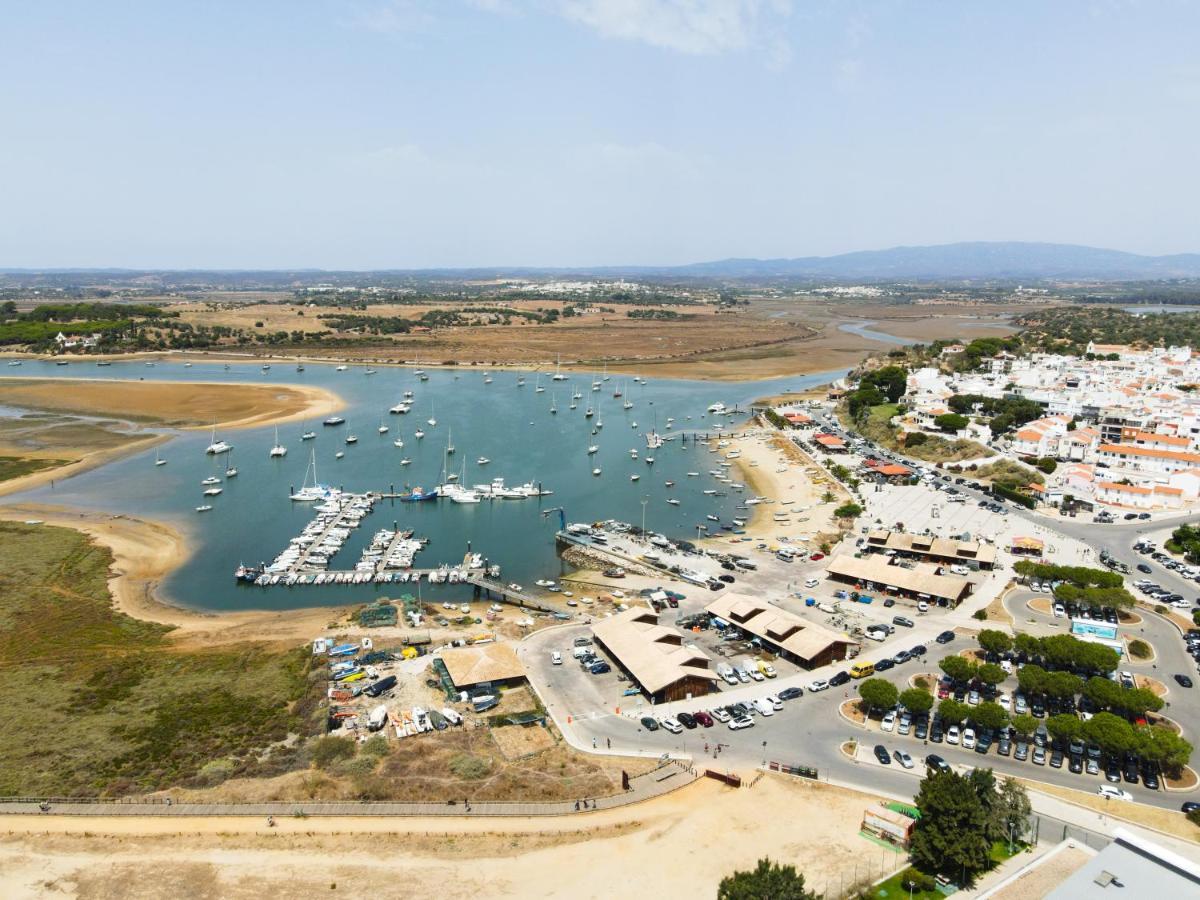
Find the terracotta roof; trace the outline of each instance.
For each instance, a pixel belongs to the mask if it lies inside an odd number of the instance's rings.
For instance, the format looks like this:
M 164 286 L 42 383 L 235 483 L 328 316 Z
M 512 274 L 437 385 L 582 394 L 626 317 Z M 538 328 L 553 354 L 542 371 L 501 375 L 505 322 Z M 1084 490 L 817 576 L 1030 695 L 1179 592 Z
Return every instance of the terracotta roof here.
M 1190 441 L 1185 437 L 1174 436 L 1149 432 L 1139 431 L 1134 433 L 1132 437 L 1134 441 L 1143 441 L 1179 447 L 1187 447 Z
M 957 602 L 968 592 L 970 582 L 965 578 L 926 573 L 896 565 L 891 565 L 885 557 L 874 555 L 864 558 L 857 558 L 850 554 L 842 554 L 830 559 L 826 569 L 830 574 L 865 582 L 875 583 L 937 598 L 949 599 Z
M 856 643 L 843 634 L 831 630 L 819 624 L 810 622 L 782 609 L 770 606 L 763 601 L 743 595 L 724 593 L 705 608 L 706 612 L 725 620 L 750 633 L 783 648 L 804 660 L 812 660 L 831 647 L 837 644 L 851 645 Z
M 1155 448 L 1123 444 L 1107 444 L 1099 446 L 1099 452 L 1120 455 L 1150 457 L 1166 459 L 1173 459 L 1186 462 L 1200 463 L 1200 454 L 1192 452 L 1161 450 Z
M 1147 495 L 1152 493 L 1151 489 L 1135 485 L 1129 485 L 1112 482 L 1099 482 L 1096 489 L 1105 490 L 1110 490 L 1116 492 L 1143 495 Z

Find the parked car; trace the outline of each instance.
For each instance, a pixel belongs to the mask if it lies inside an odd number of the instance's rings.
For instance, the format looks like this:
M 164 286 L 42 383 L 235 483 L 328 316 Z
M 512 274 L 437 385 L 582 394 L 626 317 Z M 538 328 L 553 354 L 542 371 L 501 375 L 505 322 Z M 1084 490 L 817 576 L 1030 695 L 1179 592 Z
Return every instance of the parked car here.
M 672 717 L 669 717 L 662 719 L 660 723 L 663 728 L 673 734 L 680 734 L 683 730 L 683 725 L 676 719 Z
M 803 694 L 803 689 L 799 685 L 782 689 L 778 694 L 779 699 L 787 701 L 800 698 Z
M 1027 742 L 1023 741 L 1017 741 L 1014 751 L 1014 759 L 1018 761 L 1024 761 L 1028 759 L 1029 753 L 1029 746 Z
M 820 692 L 828 689 L 830 685 L 828 681 L 822 680 L 815 680 L 810 682 L 807 688 L 810 693 Z
M 729 712 L 722 708 L 717 708 L 710 711 L 712 718 L 721 723 L 728 723 L 732 718 Z
M 907 752 L 899 749 L 893 752 L 893 757 L 904 769 L 911 769 L 915 766 L 913 760 Z
M 960 730 L 958 725 L 952 725 L 946 730 L 945 737 L 946 744 L 955 745 L 959 744 L 960 736 Z
M 892 732 L 896 724 L 896 713 L 893 711 L 888 711 L 883 717 L 881 724 L 881 729 L 885 732 Z
M 696 721 L 693 715 L 685 712 L 680 712 L 675 718 L 686 728 L 690 730 L 696 728 L 698 723 Z
M 927 770 L 930 774 L 935 774 L 939 772 L 950 771 L 950 766 L 943 758 L 935 754 L 931 754 L 926 757 L 925 761 Z
M 887 765 L 891 763 L 891 758 L 886 748 L 882 744 L 874 746 L 874 755 L 881 764 Z
M 657 720 L 650 716 L 645 716 L 640 719 L 640 723 L 646 730 L 651 732 L 659 730 L 660 726 Z
M 828 686 L 835 687 L 849 683 L 851 679 L 850 675 L 847 672 L 843 671 L 837 673 L 830 678 L 828 682 Z
M 1045 765 L 1046 759 L 1046 753 L 1044 747 L 1035 747 L 1033 751 L 1032 758 L 1033 763 L 1037 765 Z
M 963 749 L 970 750 L 975 749 L 977 737 L 973 729 L 969 728 L 965 728 L 962 733 L 961 745 Z
M 605 674 L 611 672 L 611 666 L 606 662 L 600 661 L 593 664 L 589 669 L 590 674 L 595 675 Z
M 755 722 L 748 716 L 740 716 L 729 721 L 728 728 L 731 730 L 738 730 L 753 727 Z
M 1131 794 L 1123 789 L 1114 787 L 1110 785 L 1100 785 L 1097 789 L 1097 794 L 1106 799 L 1114 799 L 1132 801 L 1133 798 Z
M 939 634 L 935 639 L 938 644 L 946 644 L 952 642 L 955 638 L 955 632 L 948 630 Z

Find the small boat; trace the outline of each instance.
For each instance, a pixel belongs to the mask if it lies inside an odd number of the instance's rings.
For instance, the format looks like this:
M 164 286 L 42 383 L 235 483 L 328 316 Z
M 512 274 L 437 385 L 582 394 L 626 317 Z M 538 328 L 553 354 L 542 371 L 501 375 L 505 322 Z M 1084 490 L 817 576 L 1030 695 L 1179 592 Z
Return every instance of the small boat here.
M 271 366 L 268 364 L 264 364 L 261 368 L 262 372 L 267 372 L 270 370 Z
M 483 384 L 489 384 L 493 382 L 493 378 L 490 374 L 486 374 L 483 379 Z
M 358 439 L 355 434 L 351 433 L 346 436 L 345 441 L 346 444 L 353 444 L 357 443 Z
M 639 427 L 637 422 L 635 421 L 631 423 L 631 428 L 636 429 Z
M 368 376 L 376 374 L 377 370 L 370 368 L 369 368 L 363 373 Z
M 209 511 L 213 509 L 212 505 L 206 504 L 195 507 L 195 512 L 205 512 Z
M 343 451 L 337 451 L 335 454 L 335 459 L 342 459 L 345 455 Z
M 220 484 L 221 479 L 215 476 L 210 476 L 201 481 L 202 485 L 208 486 L 213 485 Z
M 694 471 L 690 471 L 685 474 L 689 477 L 697 477 L 699 474 L 699 472 Z
M 518 387 L 523 387 L 525 384 L 525 377 L 519 377 L 516 383 Z
M 377 430 L 379 434 L 384 434 L 389 431 L 389 427 L 381 422 Z
M 665 481 L 665 486 L 669 488 L 674 486 L 676 482 L 672 481 Z
M 577 400 L 582 399 L 582 394 L 577 391 L 572 394 L 572 400 Z
M 346 371 L 349 367 L 345 365 L 340 365 L 335 368 L 336 372 Z
M 587 452 L 589 455 L 594 454 L 598 452 L 598 446 L 594 445 L 588 446 Z
M 601 468 L 599 467 L 595 467 L 592 472 L 593 476 L 599 476 L 601 473 Z
M 310 430 L 303 433 L 301 439 L 304 441 L 315 439 L 316 433 Z
M 452 443 L 452 432 L 448 429 L 448 435 L 446 451 L 445 451 L 447 455 L 455 455 L 456 449 Z
M 98 367 L 108 367 L 113 364 L 109 361 L 98 361 L 97 364 Z M 191 367 L 192 363 L 186 363 L 184 367 Z
M 222 493 L 223 488 L 217 487 L 210 487 L 203 492 L 205 496 L 216 496 Z
M 719 517 L 710 514 L 705 517 L 710 521 L 717 522 L 719 521 Z
M 668 498 L 666 502 L 672 505 L 680 505 L 680 500 L 673 498 Z
M 634 482 L 638 481 L 640 479 L 640 475 L 634 474 L 630 476 L 630 480 Z
M 594 414 L 594 410 L 589 406 L 585 411 L 585 418 L 592 418 Z
M 477 465 L 481 466 L 486 465 L 491 462 L 489 458 L 481 456 L 477 460 Z
M 535 379 L 535 393 L 541 393 L 545 391 L 545 388 L 540 385 L 540 374 Z
M 8 362 L 9 367 L 14 367 L 22 365 L 22 362 L 18 360 Z
M 226 478 L 232 478 L 238 476 L 238 469 L 230 465 L 225 471 Z
M 398 448 L 403 448 L 404 444 L 403 440 L 400 438 L 398 438 L 393 441 L 393 445 Z
M 167 460 L 160 457 L 158 449 L 156 450 L 155 461 L 155 466 L 161 466 L 166 464 Z
M 305 368 L 303 364 L 298 364 L 296 367 L 296 372 L 304 372 Z
M 623 404 L 623 408 L 627 410 L 633 408 L 633 403 L 627 400 Z
M 402 466 L 406 466 L 411 464 L 411 460 L 407 458 L 403 458 L 400 462 L 401 467 Z
M 344 417 L 333 415 L 324 420 L 323 425 L 328 427 L 337 426 L 345 423 Z
M 415 430 L 415 438 L 420 439 L 425 436 L 425 432 L 419 429 Z

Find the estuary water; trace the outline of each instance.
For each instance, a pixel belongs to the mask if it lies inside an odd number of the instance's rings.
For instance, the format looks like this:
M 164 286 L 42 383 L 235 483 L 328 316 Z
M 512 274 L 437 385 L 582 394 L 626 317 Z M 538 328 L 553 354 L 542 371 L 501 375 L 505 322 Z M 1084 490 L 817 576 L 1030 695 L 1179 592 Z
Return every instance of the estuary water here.
M 844 375 L 844 370 L 759 382 L 727 383 L 650 379 L 640 385 L 630 377 L 572 372 L 566 381 L 552 381 L 549 373 L 498 371 L 485 383 L 485 369 L 430 369 L 424 382 L 410 368 L 349 365 L 343 372 L 328 364 L 273 363 L 267 372 L 257 364 L 244 364 L 114 361 L 103 368 L 83 359 L 66 366 L 28 359 L 5 376 L 293 384 L 327 387 L 343 398 L 345 424 L 327 428 L 317 421 L 279 426 L 279 440 L 289 450 L 285 458 L 269 458 L 275 426 L 217 433 L 235 446 L 231 455 L 206 456 L 209 431 L 176 432 L 157 450 L 169 463 L 156 467 L 153 449 L 8 499 L 82 507 L 170 522 L 188 536 L 193 554 L 163 585 L 173 603 L 204 610 L 284 609 L 363 602 L 413 591 L 409 584 L 256 587 L 236 584 L 233 574 L 239 563 L 270 562 L 313 517 L 312 504 L 292 502 L 288 495 L 302 484 L 313 453 L 320 481 L 355 492 L 435 488 L 448 468 L 468 486 L 503 477 L 509 486 L 538 481 L 552 496 L 455 504 L 446 500 L 418 503 L 382 500 L 329 564 L 332 569 L 351 569 L 377 529 L 399 527 L 431 540 L 413 564 L 424 569 L 460 562 L 468 546 L 502 568 L 503 581 L 525 584 L 562 573 L 553 538 L 562 508 L 567 521 L 623 520 L 649 528 L 677 538 L 696 538 L 698 524 L 717 530 L 710 514 L 727 524 L 749 492 L 737 494 L 708 475 L 721 458 L 678 434 L 732 429 L 745 417 L 711 416 L 707 407 L 718 402 L 745 410 L 756 397 L 815 386 Z M 647 451 L 645 432 L 677 436 L 657 450 Z M 221 495 L 204 498 L 202 481 L 211 475 L 221 479 Z M 414 392 L 411 413 L 388 414 L 408 390 Z M 462 596 L 462 588 L 421 584 L 424 593 Z M 236 478 L 223 477 L 230 462 L 240 470 Z M 300 440 L 306 430 L 316 431 L 315 440 Z M 705 489 L 728 492 L 726 496 L 704 495 Z M 202 503 L 212 503 L 212 511 L 195 512 Z M 357 444 L 344 443 L 349 433 L 357 434 Z M 444 454 L 451 441 L 457 453 Z

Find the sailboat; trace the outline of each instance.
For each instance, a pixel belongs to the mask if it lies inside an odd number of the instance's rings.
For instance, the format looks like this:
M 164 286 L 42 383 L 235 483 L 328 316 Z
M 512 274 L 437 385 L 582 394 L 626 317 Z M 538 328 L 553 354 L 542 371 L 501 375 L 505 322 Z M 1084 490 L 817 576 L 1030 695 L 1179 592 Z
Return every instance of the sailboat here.
M 630 399 L 626 398 L 623 404 L 623 408 L 627 410 L 632 408 L 633 404 Z M 615 393 L 614 396 L 620 396 L 619 394 Z
M 211 455 L 216 455 L 229 452 L 233 449 L 232 445 L 222 440 L 217 440 L 215 433 L 215 424 L 214 424 L 210 440 L 210 444 L 206 447 L 205 453 Z
M 607 362 L 604 363 L 602 380 L 606 382 L 610 380 L 610 378 L 607 374 Z
M 523 387 L 525 384 L 525 376 L 519 376 L 516 383 L 517 387 Z
M 402 438 L 398 438 L 393 441 L 394 446 L 398 448 L 403 448 L 404 442 Z
M 389 431 L 389 427 L 381 420 L 378 429 L 378 434 L 384 434 Z
M 287 448 L 280 443 L 278 435 L 278 428 L 276 425 L 274 444 L 269 453 L 269 458 L 278 458 L 286 456 L 287 452 Z
M 553 381 L 563 381 L 567 380 L 569 376 L 561 374 L 561 354 L 558 354 L 558 357 L 555 375 L 551 377 Z
M 316 438 L 316 434 L 313 430 L 308 430 L 303 432 L 301 437 L 302 441 L 306 441 L 311 440 Z
M 434 412 L 434 405 L 431 400 L 431 415 L 427 423 L 431 427 L 435 427 L 437 423 L 436 418 Z
M 540 372 L 535 378 L 535 393 L 541 393 L 545 391 L 545 388 L 540 385 Z
M 619 398 L 623 396 L 623 391 L 619 382 L 614 388 L 612 396 L 615 398 Z
M 414 435 L 417 440 L 421 439 L 425 436 L 425 432 L 419 428 L 415 431 Z
M 549 411 L 552 415 L 557 413 L 556 402 L 556 397 L 552 396 L 552 403 Z
M 490 384 L 494 381 L 490 373 L 486 373 L 484 377 L 483 382 L 485 384 Z
M 233 465 L 232 458 L 232 453 L 231 451 L 225 473 L 226 478 L 232 478 L 238 476 L 238 469 Z
M 155 461 L 155 466 L 161 466 L 166 464 L 167 460 L 161 458 L 158 450 L 156 448 Z
M 446 451 L 447 455 L 453 455 L 456 451 L 456 450 L 452 443 L 452 430 L 448 430 L 448 435 Z

